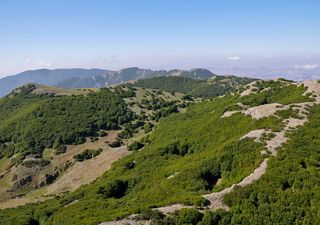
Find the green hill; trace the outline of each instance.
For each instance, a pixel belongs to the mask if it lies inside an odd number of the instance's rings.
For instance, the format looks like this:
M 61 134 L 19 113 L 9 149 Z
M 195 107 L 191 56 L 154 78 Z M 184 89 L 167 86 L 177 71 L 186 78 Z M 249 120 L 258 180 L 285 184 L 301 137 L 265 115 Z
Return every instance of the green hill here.
M 97 180 L 74 191 L 43 202 L 0 211 L 1 224 L 98 224 L 102 222 L 122 219 L 133 214 L 139 214 L 138 220 L 145 221 L 150 219 L 156 224 L 315 224 L 319 221 L 320 209 L 318 205 L 319 197 L 319 153 L 318 148 L 320 137 L 320 116 L 319 95 L 316 91 L 317 83 L 307 86 L 286 81 L 259 81 L 247 87 L 252 93 L 242 94 L 231 94 L 189 105 L 187 109 L 160 119 L 156 127 L 150 134 L 137 136 L 136 142 L 137 150 L 114 163 L 111 169 Z M 129 94 L 128 89 L 124 88 L 119 93 L 103 90 L 87 95 L 97 98 L 117 100 L 119 95 Z M 161 210 L 149 211 L 161 207 L 172 206 L 177 203 L 190 208 L 182 210 L 170 215 L 164 215 Z M 218 199 L 205 197 L 222 192 L 222 205 L 216 204 Z M 16 115 L 11 106 L 8 115 Z
M 79 144 L 84 142 L 84 137 L 92 135 L 99 129 L 114 129 L 123 124 L 133 119 L 133 113 L 127 107 L 124 101 L 118 96 L 108 89 L 102 89 L 97 92 L 92 92 L 85 95 L 57 96 L 51 96 L 47 94 L 35 94 L 36 86 L 31 84 L 22 87 L 16 90 L 7 97 L 0 100 L 0 153 L 2 157 L 10 157 L 14 154 L 19 153 L 18 159 L 29 154 L 41 154 L 45 148 L 50 148 L 68 144 Z
M 214 97 L 222 95 L 226 93 L 238 90 L 242 86 L 251 82 L 255 81 L 255 79 L 243 77 L 229 76 L 215 76 L 207 80 L 198 80 L 186 77 L 168 76 L 161 77 L 156 77 L 148 79 L 140 80 L 136 81 L 135 86 L 146 88 L 157 89 L 165 91 L 174 92 L 178 92 L 182 93 L 196 97 Z

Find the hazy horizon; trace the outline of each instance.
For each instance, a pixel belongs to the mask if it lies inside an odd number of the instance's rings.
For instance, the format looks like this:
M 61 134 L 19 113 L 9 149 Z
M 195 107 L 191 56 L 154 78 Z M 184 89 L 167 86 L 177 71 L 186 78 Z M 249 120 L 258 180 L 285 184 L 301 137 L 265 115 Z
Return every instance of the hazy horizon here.
M 295 0 L 278 1 L 274 0 L 257 2 L 252 0 L 240 1 L 233 0 L 227 1 L 218 0 L 214 1 L 205 0 L 197 1 L 148 1 L 144 0 L 134 1 L 123 0 L 65 1 L 42 2 L 34 0 L 23 2 L 16 0 L 0 1 L 0 74 L 0 78 L 28 70 L 45 68 L 49 69 L 62 68 L 98 68 L 114 70 L 130 67 L 136 67 L 156 70 L 161 69 L 178 69 L 205 68 L 217 74 L 230 74 L 263 78 L 284 77 L 297 80 L 315 78 L 320 78 L 320 26 L 319 1 L 313 0 L 306 2 Z

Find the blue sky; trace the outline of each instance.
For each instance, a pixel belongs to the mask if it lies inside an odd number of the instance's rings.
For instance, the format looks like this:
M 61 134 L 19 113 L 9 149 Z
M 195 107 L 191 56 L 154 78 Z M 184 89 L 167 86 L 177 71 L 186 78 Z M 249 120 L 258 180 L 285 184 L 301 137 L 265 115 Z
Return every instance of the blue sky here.
M 260 75 L 272 76 L 271 70 L 285 73 L 286 76 L 297 76 L 296 72 L 320 74 L 320 1 L 316 0 L 164 0 L 58 0 L 51 1 L 34 0 L 0 0 L 0 76 L 10 75 L 27 69 L 75 67 L 117 69 L 132 66 L 136 66 L 154 69 L 160 69 L 204 67 L 220 73 L 232 73 Z

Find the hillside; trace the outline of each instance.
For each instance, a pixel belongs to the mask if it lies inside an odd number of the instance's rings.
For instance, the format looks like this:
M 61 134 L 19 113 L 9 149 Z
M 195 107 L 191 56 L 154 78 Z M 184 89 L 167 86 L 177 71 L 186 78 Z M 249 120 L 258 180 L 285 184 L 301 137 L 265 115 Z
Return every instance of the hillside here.
M 37 189 L 35 196 L 40 197 L 65 192 L 95 179 L 102 174 L 111 163 L 121 157 L 129 153 L 123 145 L 134 141 L 133 135 L 138 136 L 151 131 L 159 119 L 179 110 L 189 102 L 181 100 L 182 95 L 173 95 L 165 92 L 155 95 L 155 91 L 138 88 L 131 88 L 124 86 L 118 86 L 113 88 L 93 89 L 63 89 L 35 84 L 29 84 L 19 88 L 0 100 L 0 162 L 2 166 L 0 172 L 0 202 L 9 201 L 8 205 L 26 201 L 34 201 L 30 198 L 16 203 L 9 200 L 15 198 L 24 196 Z M 103 167 L 94 169 L 95 176 L 91 175 L 85 178 L 79 178 L 79 174 L 71 179 L 77 180 L 69 187 L 63 182 L 73 171 L 77 173 L 88 166 L 84 159 L 95 158 L 94 154 Z M 112 147 L 118 149 L 118 153 L 112 151 Z M 77 161 L 81 161 L 83 165 L 77 165 Z M 55 185 L 56 179 L 61 185 Z M 110 161 L 110 156 L 115 158 Z
M 207 80 L 197 80 L 186 77 L 167 76 L 169 77 L 158 77 L 147 79 L 139 80 L 134 83 L 133 86 L 155 89 L 172 92 L 178 92 L 182 93 L 196 97 L 214 97 L 222 95 L 226 93 L 238 90 L 240 87 L 256 80 L 251 78 L 231 76 L 214 76 Z
M 142 69 L 135 67 L 115 71 L 98 69 L 60 69 L 50 70 L 46 69 L 27 71 L 0 79 L 0 98 L 20 86 L 29 83 L 35 83 L 63 88 L 100 88 L 122 83 L 129 81 L 154 77 L 157 76 L 183 76 L 198 79 L 207 79 L 215 75 L 213 73 L 205 69 L 177 70 L 172 70 L 168 71 L 164 70 L 157 70 L 155 71 L 147 69 Z
M 0 79 L 0 97 L 4 96 L 10 92 L 14 89 L 22 85 L 33 82 L 44 85 L 48 85 L 52 86 L 55 85 L 63 80 L 75 77 L 83 78 L 86 77 L 90 77 L 106 73 L 106 70 L 94 69 L 57 69 L 53 70 L 43 69 L 38 70 L 33 70 L 27 71 L 14 75 L 3 78 Z
M 316 81 L 311 82 L 297 83 L 281 79 L 274 81 L 257 81 L 247 85 L 236 93 L 191 104 L 184 110 L 169 115 L 163 110 L 178 104 L 185 105 L 175 95 L 151 90 L 145 93 L 146 89 L 122 86 L 111 91 L 102 89 L 86 95 L 90 98 L 100 99 L 100 96 L 109 96 L 107 101 L 117 102 L 113 108 L 129 105 L 121 109 L 129 115 L 139 114 L 142 121 L 148 121 L 154 124 L 159 121 L 152 132 L 145 126 L 143 132 L 128 132 L 135 122 L 130 116 L 123 120 L 123 126 L 120 137 L 132 138 L 131 142 L 125 143 L 132 152 L 112 164 L 112 168 L 98 179 L 71 192 L 43 202 L 0 211 L 1 224 L 116 224 L 105 222 L 122 219 L 117 224 L 153 223 L 159 224 L 315 224 L 319 219 L 319 161 L 318 143 L 320 139 L 319 131 L 320 127 L 320 83 Z M 17 107 L 21 103 L 17 100 L 5 111 L 11 118 L 7 124 L 18 124 L 15 119 L 22 116 Z M 172 99 L 167 103 L 161 103 L 162 109 L 152 100 L 156 97 Z M 23 90 L 18 93 L 14 93 L 3 100 L 8 101 L 24 95 L 27 91 Z M 86 152 L 76 157 L 82 160 L 93 152 Z M 53 101 L 67 101 L 70 97 L 60 97 Z M 34 103 L 34 96 L 23 99 Z M 96 158 L 88 158 L 84 162 L 95 162 Z M 6 156 L 0 165 L 9 164 Z M 20 135 L 15 134 L 10 141 L 15 141 Z M 73 151 L 68 145 L 65 154 Z M 48 142 L 44 131 L 42 141 Z M 36 97 L 42 100 L 48 98 L 41 95 Z M 156 112 L 144 112 L 147 108 Z M 29 121 L 32 117 L 25 117 L 24 121 Z M 30 107 L 28 102 L 21 107 Z M 156 115 L 168 117 L 159 119 Z M 58 110 L 63 116 L 64 110 Z M 7 137 L 11 135 L 8 128 Z M 88 103 L 82 105 L 85 109 Z

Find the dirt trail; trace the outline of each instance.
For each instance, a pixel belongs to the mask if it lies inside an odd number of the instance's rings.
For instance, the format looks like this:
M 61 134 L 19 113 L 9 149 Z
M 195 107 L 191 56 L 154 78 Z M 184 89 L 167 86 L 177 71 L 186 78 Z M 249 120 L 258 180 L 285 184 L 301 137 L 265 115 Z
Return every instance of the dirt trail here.
M 227 194 L 233 191 L 236 186 L 244 187 L 252 183 L 260 178 L 266 172 L 267 164 L 269 158 L 265 158 L 259 167 L 255 169 L 253 173 L 246 177 L 240 182 L 229 187 L 219 192 L 212 193 L 207 195 L 203 195 L 203 197 L 210 201 L 209 208 L 214 210 L 219 209 L 224 209 L 228 211 L 229 207 L 223 203 L 223 197 Z M 266 149 L 271 152 L 271 156 L 276 156 L 278 148 L 282 146 L 288 139 L 284 134 L 291 129 L 295 128 L 300 125 L 303 125 L 308 119 L 304 117 L 300 119 L 292 118 L 286 119 L 287 124 L 282 131 L 273 133 L 276 135 L 271 139 L 266 141 Z M 262 134 L 265 130 L 254 130 L 243 136 L 242 138 L 248 137 L 257 140 Z M 254 112 L 251 116 L 254 118 L 263 113 L 259 110 L 265 110 L 265 107 L 254 107 L 255 114 Z M 271 108 L 276 109 L 276 106 Z M 267 113 L 270 114 L 270 112 Z
M 257 180 L 260 179 L 263 174 L 265 174 L 269 158 L 265 158 L 259 166 L 259 167 L 255 169 L 253 173 L 246 177 L 240 182 L 229 187 L 219 192 L 211 193 L 212 194 L 203 195 L 203 197 L 210 201 L 209 208 L 214 210 L 218 209 L 222 209 L 229 210 L 228 206 L 224 204 L 223 199 L 225 195 L 232 192 L 236 186 L 243 187 L 251 184 Z M 287 126 L 280 132 L 276 132 L 274 137 L 266 142 L 266 148 L 270 151 L 273 156 L 276 156 L 278 148 L 282 146 L 287 140 L 287 137 L 285 137 L 285 133 L 289 128 L 289 124 L 291 127 L 295 127 L 301 125 L 307 120 L 305 119 L 297 119 L 289 118 Z M 256 138 L 256 134 L 257 136 L 261 135 L 261 130 L 258 130 L 249 132 L 249 133 L 243 137 L 249 137 Z
M 227 210 L 230 208 L 223 203 L 223 197 L 227 194 L 233 191 L 236 186 L 244 187 L 252 183 L 260 178 L 266 172 L 267 164 L 269 158 L 265 158 L 258 168 L 255 169 L 254 172 L 245 178 L 239 183 L 225 189 L 219 192 L 212 193 L 207 195 L 202 196 L 211 202 L 209 208 L 214 210 L 221 208 Z M 283 130 L 279 132 L 275 132 L 275 136 L 270 140 L 266 141 L 266 148 L 270 151 L 272 156 L 276 156 L 278 147 L 279 148 L 289 139 L 285 136 L 286 132 L 297 127 L 303 124 L 309 120 L 305 116 L 300 118 L 291 118 L 284 120 L 287 122 Z M 288 108 L 288 106 L 283 106 L 279 104 L 275 103 L 276 104 L 268 104 L 250 108 L 245 111 L 245 114 L 250 115 L 254 118 L 257 119 L 267 116 L 273 115 L 277 110 L 281 109 Z M 311 102 L 292 104 L 300 106 L 299 113 L 301 117 L 304 114 L 302 113 L 307 111 L 306 107 L 309 106 L 320 103 L 320 84 L 316 81 L 306 81 L 302 83 L 308 88 L 306 93 L 310 92 L 317 96 L 315 96 L 315 102 Z M 263 130 L 256 130 L 250 132 L 243 137 L 247 137 L 257 139 L 262 135 Z
M 292 118 L 286 119 L 286 124 L 282 131 L 275 132 L 275 136 L 271 139 L 266 141 L 266 149 L 270 151 L 272 156 L 276 156 L 278 148 L 282 146 L 288 139 L 285 135 L 286 132 L 303 124 L 309 120 L 303 114 L 308 111 L 305 107 L 320 103 L 320 84 L 316 81 L 306 81 L 302 83 L 308 88 L 306 93 L 310 92 L 316 95 L 315 102 L 309 102 L 292 104 L 300 107 L 299 114 L 302 118 Z M 259 166 L 250 175 L 246 177 L 240 182 L 222 190 L 222 191 L 204 195 L 202 196 L 210 201 L 210 205 L 206 208 L 212 210 L 222 209 L 229 210 L 229 207 L 222 201 L 225 195 L 232 192 L 237 187 L 244 187 L 251 184 L 256 181 L 259 180 L 266 171 L 269 158 L 265 158 Z M 250 108 L 246 110 L 236 111 L 226 111 L 222 117 L 228 117 L 237 112 L 242 112 L 249 115 L 253 118 L 258 119 L 275 114 L 275 112 L 279 110 L 288 109 L 288 105 L 285 106 L 275 103 Z M 190 206 L 179 204 L 174 204 L 168 206 L 152 209 L 154 210 L 158 210 L 166 215 L 171 214 L 184 208 L 195 208 L 194 206 Z M 134 225 L 139 224 L 150 224 L 145 222 L 139 223 L 129 218 L 128 220 L 115 221 L 99 224 L 102 225 L 107 225 L 130 224 Z M 260 130 L 254 130 L 245 135 L 240 139 L 248 137 L 256 140 L 257 142 L 263 133 L 268 131 L 262 129 Z M 253 84 L 251 83 L 246 91 L 242 92 L 240 96 L 250 95 Z M 203 210 L 198 210 L 202 212 Z
M 260 178 L 265 172 L 266 171 L 268 158 L 263 160 L 263 161 L 258 168 L 254 170 L 255 171 L 245 178 L 239 183 L 238 184 L 234 184 L 230 187 L 226 188 L 219 192 L 211 193 L 212 194 L 203 195 L 203 197 L 210 201 L 210 205 L 207 207 L 214 210 L 217 209 L 222 209 L 229 210 L 229 208 L 223 201 L 223 197 L 227 194 L 231 193 L 234 189 L 237 186 L 244 187 L 252 183 Z
M 124 220 L 113 221 L 100 223 L 99 225 L 150 225 L 151 223 L 151 221 L 149 220 L 140 220 L 126 219 L 122 219 Z

